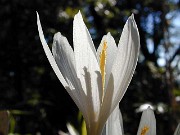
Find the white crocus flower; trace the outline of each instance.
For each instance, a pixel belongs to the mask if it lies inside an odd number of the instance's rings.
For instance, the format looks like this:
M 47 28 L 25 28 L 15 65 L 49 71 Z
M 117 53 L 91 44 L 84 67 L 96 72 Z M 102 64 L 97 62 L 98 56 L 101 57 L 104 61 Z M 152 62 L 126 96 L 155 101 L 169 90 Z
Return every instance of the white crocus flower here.
M 37 16 L 37 21 L 40 39 L 42 43 L 44 50 L 51 65 L 55 73 L 60 81 L 74 101 L 82 113 L 86 123 L 88 135 L 100 135 L 107 119 L 122 98 L 129 84 L 135 69 L 137 61 L 140 43 L 138 30 L 133 15 L 129 17 L 124 27 L 119 43 L 117 47 L 113 37 L 109 33 L 103 37 L 100 45 L 96 53 L 96 51 L 93 42 L 89 33 L 83 21 L 82 15 L 79 11 L 74 17 L 73 26 L 73 39 L 74 51 L 70 46 L 66 38 L 59 32 L 55 34 L 52 49 L 52 54 L 45 40 L 41 26 L 38 13 Z
M 138 135 L 156 135 L 156 121 L 155 116 L 153 111 L 149 106 L 147 109 L 143 111 L 140 122 L 139 127 L 137 134 Z M 123 124 L 122 117 L 121 113 L 119 109 L 119 107 L 118 105 L 111 114 L 106 123 L 105 129 L 104 130 L 103 135 L 124 135 L 123 128 Z M 174 133 L 174 135 L 180 135 L 180 123 L 179 123 Z
M 148 107 L 147 109 L 143 111 L 140 122 L 139 127 L 137 134 L 138 135 L 156 135 L 156 121 L 155 116 L 153 110 Z M 106 133 L 102 135 L 124 135 L 123 130 L 122 117 L 121 113 L 119 109 L 119 106 L 117 106 L 115 110 L 113 112 L 108 119 L 106 123 Z
M 155 117 L 154 112 L 149 106 L 147 109 L 143 111 L 140 122 L 139 127 L 137 134 L 138 135 L 156 135 L 156 121 Z

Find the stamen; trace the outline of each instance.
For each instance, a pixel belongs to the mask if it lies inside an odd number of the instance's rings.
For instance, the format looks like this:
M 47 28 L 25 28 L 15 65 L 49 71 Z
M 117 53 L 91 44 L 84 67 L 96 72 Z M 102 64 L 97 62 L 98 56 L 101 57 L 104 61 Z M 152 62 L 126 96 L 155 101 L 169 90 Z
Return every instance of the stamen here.
M 103 89 L 102 96 L 104 96 L 104 92 L 105 78 L 105 73 L 106 75 L 105 70 L 106 61 L 107 53 L 106 51 L 107 47 L 107 43 L 108 42 L 104 41 L 102 46 L 102 50 L 100 54 L 100 67 L 102 79 L 102 87 Z
M 148 126 L 144 126 L 141 130 L 141 134 L 139 135 L 146 135 L 149 130 L 149 127 Z

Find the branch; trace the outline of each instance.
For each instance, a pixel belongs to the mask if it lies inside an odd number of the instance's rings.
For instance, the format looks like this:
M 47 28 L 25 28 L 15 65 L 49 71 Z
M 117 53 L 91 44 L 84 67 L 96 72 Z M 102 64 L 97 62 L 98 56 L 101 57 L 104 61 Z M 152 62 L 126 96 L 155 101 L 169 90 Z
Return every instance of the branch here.
M 174 59 L 176 56 L 180 54 L 180 47 L 179 47 L 174 54 L 169 61 L 170 64 Z

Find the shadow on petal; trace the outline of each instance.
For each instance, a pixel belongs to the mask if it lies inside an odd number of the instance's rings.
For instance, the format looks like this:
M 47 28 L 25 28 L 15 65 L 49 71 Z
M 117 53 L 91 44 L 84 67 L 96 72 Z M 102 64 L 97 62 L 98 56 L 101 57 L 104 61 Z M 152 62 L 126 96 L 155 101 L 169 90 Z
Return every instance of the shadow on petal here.
M 110 90 L 106 90 L 105 95 L 103 100 L 101 109 L 100 114 L 100 120 L 99 120 L 100 122 L 99 129 L 102 130 L 108 118 L 112 112 L 115 108 L 112 109 L 112 103 L 113 105 L 112 100 L 114 95 L 115 97 L 114 92 L 114 78 L 112 72 L 110 75 L 109 81 L 107 87 L 107 89 L 112 89 Z

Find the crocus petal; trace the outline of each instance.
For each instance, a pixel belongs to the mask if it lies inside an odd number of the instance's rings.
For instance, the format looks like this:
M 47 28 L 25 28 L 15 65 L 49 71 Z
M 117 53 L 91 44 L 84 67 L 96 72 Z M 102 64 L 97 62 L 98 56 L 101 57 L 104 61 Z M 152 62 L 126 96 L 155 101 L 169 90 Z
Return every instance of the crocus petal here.
M 71 135 L 62 131 L 60 131 L 59 130 L 58 135 Z
M 52 47 L 52 52 L 55 60 L 63 76 L 71 89 L 74 89 L 76 84 L 77 84 L 76 78 L 76 73 L 75 66 L 74 55 L 73 51 L 67 40 L 64 36 L 62 36 L 60 32 L 59 32 L 54 35 L 54 39 Z
M 70 135 L 79 135 L 79 134 L 73 126 L 69 123 L 67 123 L 67 128 L 69 132 Z
M 123 126 L 122 115 L 119 108 L 119 105 L 118 105 L 111 114 L 108 119 L 106 123 L 106 135 L 122 135 L 124 134 L 123 130 Z
M 174 133 L 174 135 L 180 135 L 180 123 L 179 123 Z
M 44 36 L 41 25 L 38 13 L 37 14 L 37 22 L 39 34 L 41 42 L 43 46 L 43 48 L 50 63 L 55 73 L 60 81 L 64 87 L 69 87 L 67 83 L 61 73 L 57 65 L 51 52 L 48 46 L 44 37 Z
M 155 116 L 153 110 L 149 107 L 144 111 L 143 111 L 140 122 L 139 127 L 137 134 L 138 135 L 156 135 L 156 121 Z
M 79 135 L 79 134 L 75 128 L 69 123 L 67 123 L 67 125 L 68 133 L 64 133 L 63 131 L 59 131 L 58 134 L 61 135 Z
M 117 54 L 113 64 L 112 70 L 111 72 L 114 79 L 114 88 L 112 100 L 111 110 L 112 112 L 122 98 L 130 82 L 136 66 L 137 62 L 139 49 L 140 43 L 139 35 L 136 23 L 135 22 L 134 17 L 132 14 L 128 19 L 123 29 L 123 31 L 119 42 Z M 109 93 L 113 90 L 107 89 L 106 92 L 106 93 L 108 97 Z M 109 83 L 109 85 L 113 85 L 111 84 Z
M 66 89 L 69 94 L 72 98 L 76 104 L 82 112 L 84 117 L 85 117 L 87 123 L 89 123 L 88 119 L 88 115 L 86 107 L 88 107 L 84 104 L 87 102 L 83 102 L 83 99 L 86 98 L 82 96 L 81 92 L 82 90 L 80 88 L 82 87 L 79 87 L 78 91 L 75 91 L 75 88 L 73 88 L 73 85 L 70 85 L 72 81 L 70 82 L 67 77 L 69 73 L 65 75 L 65 70 L 63 70 L 63 75 L 62 74 L 49 48 L 45 40 L 44 36 L 40 22 L 39 16 L 37 12 L 37 22 L 39 34 L 41 42 L 42 42 L 43 48 L 50 63 L 55 73 L 62 84 Z M 60 42 L 63 42 L 63 44 L 67 44 L 61 49 L 66 49 L 68 48 L 68 53 L 71 54 L 71 56 L 67 59 L 66 60 L 67 61 L 68 61 L 72 71 L 74 69 L 72 64 L 70 64 L 70 60 L 73 64 L 72 56 L 73 58 L 72 53 L 70 46 L 68 47 L 68 44 L 65 38 L 61 37 L 59 37 L 64 39 Z M 66 80 L 63 78 L 65 77 L 66 77 Z M 54 37 L 57 38 L 57 35 Z M 66 55 L 68 54 L 64 52 Z M 67 79 L 68 83 L 66 82 Z M 65 59 L 63 59 L 64 61 L 65 61 Z M 74 75 L 73 73 L 72 75 Z M 78 85 L 77 83 L 76 85 Z M 79 100 L 81 99 L 81 101 Z M 81 95 L 81 98 L 80 97 Z M 63 76 L 64 75 L 64 77 Z
M 105 86 L 106 84 L 105 88 L 106 90 L 107 84 L 107 83 L 109 80 L 110 75 L 112 67 L 115 57 L 117 53 L 117 46 L 114 39 L 111 35 L 109 32 L 107 35 L 103 36 L 103 37 L 99 46 L 97 50 L 97 58 L 99 63 L 100 59 L 99 61 L 101 53 L 102 52 L 103 46 L 105 43 L 105 41 L 107 46 L 106 53 L 106 57 L 105 72 Z
M 98 129 L 101 130 L 103 129 L 104 125 L 107 120 L 107 119 L 111 113 L 111 111 L 110 113 L 112 103 L 112 99 L 114 92 L 113 93 L 114 89 L 114 79 L 112 75 L 112 74 L 111 72 L 110 77 L 108 83 L 106 90 L 107 88 L 107 90 L 105 94 L 105 95 L 101 108 L 99 120 L 99 125 Z
M 138 57 L 139 48 L 140 44 L 139 34 L 138 31 L 133 15 L 131 15 L 128 19 L 123 29 L 123 31 L 120 39 L 116 56 L 115 60 L 114 60 L 111 72 L 105 94 L 101 109 L 101 116 L 100 121 L 103 123 L 108 117 L 120 101 L 122 98 L 129 84 L 135 69 Z
M 87 97 L 87 102 L 88 110 L 91 122 L 92 122 L 91 125 L 96 126 L 95 122 L 96 124 L 99 115 L 100 105 L 100 97 L 99 90 L 103 89 L 102 88 L 100 71 L 96 56 L 96 55 L 93 43 L 89 33 L 83 21 L 81 13 L 79 11 L 79 13 L 75 15 L 73 23 L 73 35 L 74 49 L 75 59 L 76 65 L 77 75 L 81 82 L 84 92 Z
M 74 53 L 66 37 L 62 36 L 60 32 L 59 32 L 54 35 L 54 39 L 52 47 L 52 52 L 55 60 L 58 66 L 60 71 L 68 84 L 70 89 L 68 92 L 78 107 L 82 112 L 85 118 L 89 117 L 88 116 L 87 111 L 87 105 L 84 103 L 86 103 L 85 98 L 83 94 L 81 94 L 82 88 L 79 79 L 77 78 L 75 66 Z

